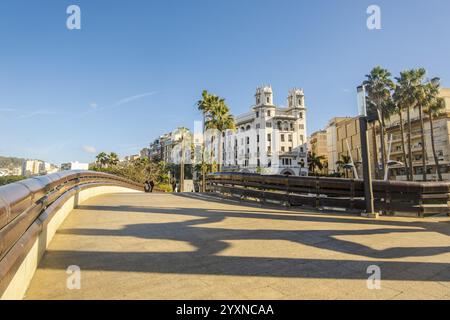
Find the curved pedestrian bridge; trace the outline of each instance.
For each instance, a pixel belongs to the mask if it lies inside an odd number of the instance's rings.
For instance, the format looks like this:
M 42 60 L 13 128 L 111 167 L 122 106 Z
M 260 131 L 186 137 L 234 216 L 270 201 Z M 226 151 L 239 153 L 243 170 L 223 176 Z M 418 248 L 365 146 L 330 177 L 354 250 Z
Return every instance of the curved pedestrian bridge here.
M 148 194 L 133 192 L 100 195 L 83 202 L 71 212 L 56 233 L 42 259 L 26 293 L 25 299 L 422 299 L 450 299 L 450 217 L 439 217 L 423 219 L 390 217 L 371 220 L 349 215 L 293 209 L 287 210 L 224 200 L 205 195 L 191 194 Z M 79 266 L 81 289 L 68 289 L 67 283 L 70 276 L 67 271 L 70 266 Z M 377 266 L 381 272 L 381 289 L 375 289 L 377 282 L 369 281 L 368 266 Z

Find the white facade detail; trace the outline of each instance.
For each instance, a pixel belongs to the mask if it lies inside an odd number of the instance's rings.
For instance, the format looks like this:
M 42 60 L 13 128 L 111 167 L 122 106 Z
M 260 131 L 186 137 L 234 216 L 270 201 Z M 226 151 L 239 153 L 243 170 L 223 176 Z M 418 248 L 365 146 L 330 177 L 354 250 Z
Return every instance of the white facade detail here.
M 273 92 L 270 86 L 257 87 L 255 98 L 255 105 L 251 106 L 251 111 L 236 117 L 236 130 L 228 130 L 221 135 L 217 132 L 206 132 L 206 152 L 210 157 L 210 161 L 222 164 L 222 171 L 234 171 L 254 173 L 304 176 L 308 175 L 307 156 L 307 137 L 305 97 L 302 89 L 293 89 L 288 92 L 287 107 L 283 108 L 273 104 Z M 222 143 L 222 148 L 218 148 L 218 143 Z M 219 160 L 218 152 L 222 153 Z

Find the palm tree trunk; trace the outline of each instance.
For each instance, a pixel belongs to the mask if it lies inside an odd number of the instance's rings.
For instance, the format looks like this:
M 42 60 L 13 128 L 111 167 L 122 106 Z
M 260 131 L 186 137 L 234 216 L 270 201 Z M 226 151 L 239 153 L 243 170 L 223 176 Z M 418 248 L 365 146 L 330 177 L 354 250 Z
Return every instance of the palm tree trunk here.
M 412 155 L 411 142 L 411 138 L 412 132 L 411 127 L 410 108 L 409 106 L 407 109 L 407 113 L 408 131 L 408 155 L 409 167 L 410 181 L 414 181 L 414 171 Z
M 380 138 L 381 156 L 381 169 L 379 170 L 381 178 L 382 177 L 384 177 L 385 165 L 385 138 L 384 140 L 385 135 L 384 128 L 382 123 L 380 119 L 379 121 L 380 131 Z
M 223 132 L 219 131 L 218 148 L 218 172 L 221 172 L 222 166 L 223 155 L 222 154 L 222 133 Z
M 184 137 L 182 134 L 181 143 L 181 154 L 180 173 L 180 192 L 184 192 L 184 161 L 185 154 L 184 145 Z
M 434 134 L 433 121 L 432 113 L 430 110 L 429 115 L 429 120 L 431 132 L 431 138 L 432 150 L 436 168 L 436 170 L 438 177 L 439 181 L 443 181 L 443 178 L 441 173 L 439 164 L 439 160 L 436 153 L 435 146 Z
M 420 129 L 421 131 L 422 156 L 422 163 L 423 177 L 423 181 L 426 181 L 427 179 L 427 173 L 426 158 L 426 154 L 424 128 L 423 112 L 422 107 L 423 106 L 419 105 Z
M 372 125 L 372 136 L 373 144 L 372 142 L 373 152 L 373 160 L 375 172 L 375 175 L 376 179 L 379 179 L 379 170 L 378 155 L 378 151 L 376 135 L 376 122 L 374 121 Z
M 406 146 L 405 142 L 404 133 L 404 127 L 403 120 L 402 111 L 400 108 L 398 114 L 399 112 L 400 125 L 401 137 L 402 145 L 403 157 L 403 161 L 405 169 L 405 174 L 407 177 L 408 181 L 412 181 L 410 179 L 407 161 L 406 151 L 405 146 Z
M 381 176 L 384 177 L 386 168 L 386 154 L 385 137 L 385 133 L 384 116 L 383 112 L 378 112 L 380 119 L 379 118 L 380 130 L 381 152 L 381 157 L 382 165 Z
M 203 129 L 202 127 L 203 133 L 202 154 L 202 163 L 201 167 L 202 175 L 202 192 L 205 193 L 206 191 L 206 176 L 205 157 L 205 146 L 206 142 L 205 135 L 205 112 L 203 112 Z

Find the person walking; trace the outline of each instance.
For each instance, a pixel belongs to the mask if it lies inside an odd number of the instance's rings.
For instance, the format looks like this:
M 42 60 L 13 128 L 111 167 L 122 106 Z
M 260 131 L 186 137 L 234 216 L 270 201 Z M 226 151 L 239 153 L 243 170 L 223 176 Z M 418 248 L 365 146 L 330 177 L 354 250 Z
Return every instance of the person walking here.
M 153 180 L 150 180 L 149 184 L 150 190 L 149 192 L 152 193 L 150 192 L 154 192 L 153 191 L 155 184 Z
M 173 192 L 176 192 L 176 182 L 174 179 L 172 182 L 172 188 Z
M 150 189 L 150 184 L 148 180 L 146 180 L 144 184 L 144 189 L 146 193 L 151 192 Z

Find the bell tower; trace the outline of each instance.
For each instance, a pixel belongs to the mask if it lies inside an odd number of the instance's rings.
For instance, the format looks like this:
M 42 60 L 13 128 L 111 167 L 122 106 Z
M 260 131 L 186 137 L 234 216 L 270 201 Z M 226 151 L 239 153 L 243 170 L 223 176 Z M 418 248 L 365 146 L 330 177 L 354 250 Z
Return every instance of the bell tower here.
M 269 84 L 269 86 L 264 86 L 258 87 L 256 90 L 255 99 L 255 104 L 257 107 L 262 106 L 273 105 L 273 93 L 272 88 Z
M 288 105 L 288 109 L 294 109 L 301 108 L 301 109 L 305 108 L 305 100 L 304 93 L 303 89 L 294 88 L 289 91 L 289 94 L 287 99 Z

